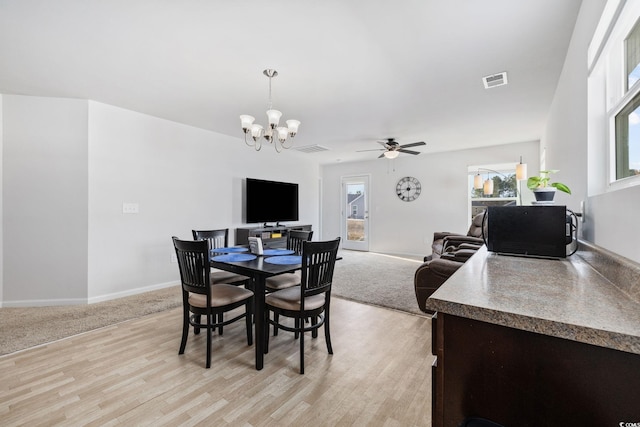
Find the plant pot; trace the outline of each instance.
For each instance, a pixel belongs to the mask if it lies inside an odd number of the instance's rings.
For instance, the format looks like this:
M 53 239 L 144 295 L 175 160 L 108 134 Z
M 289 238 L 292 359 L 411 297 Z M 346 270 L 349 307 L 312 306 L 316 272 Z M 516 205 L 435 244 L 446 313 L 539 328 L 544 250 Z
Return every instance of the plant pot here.
M 553 187 L 544 187 L 546 188 L 541 188 L 533 190 L 536 201 L 541 202 L 545 202 L 552 203 L 554 198 L 556 191 L 557 190 Z

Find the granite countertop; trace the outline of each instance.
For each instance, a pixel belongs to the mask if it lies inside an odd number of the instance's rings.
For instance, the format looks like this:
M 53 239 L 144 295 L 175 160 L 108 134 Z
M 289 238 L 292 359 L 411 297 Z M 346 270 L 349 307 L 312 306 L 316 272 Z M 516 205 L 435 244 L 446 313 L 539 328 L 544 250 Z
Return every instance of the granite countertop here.
M 640 355 L 640 304 L 597 271 L 583 258 L 577 254 L 562 260 L 551 260 L 500 255 L 486 251 L 486 247 L 482 247 L 427 300 L 427 307 L 436 311 L 518 329 L 628 352 Z

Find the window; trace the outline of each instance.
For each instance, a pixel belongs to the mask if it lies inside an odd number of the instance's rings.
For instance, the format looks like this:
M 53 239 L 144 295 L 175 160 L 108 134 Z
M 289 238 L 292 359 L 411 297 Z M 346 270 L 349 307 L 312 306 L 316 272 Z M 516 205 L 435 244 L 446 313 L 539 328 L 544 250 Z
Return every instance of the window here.
M 614 150 L 615 160 L 614 164 L 615 174 L 615 181 L 634 176 L 640 175 L 640 86 L 638 82 L 640 78 L 640 23 L 636 21 L 633 27 L 624 40 L 625 93 L 614 112 L 619 108 L 613 119 L 613 125 L 615 133 L 614 142 L 615 146 Z
M 636 175 L 640 175 L 640 92 L 615 116 L 615 135 L 616 179 L 618 180 Z
M 518 205 L 518 185 L 515 173 L 515 163 L 506 165 L 494 165 L 472 166 L 468 168 L 468 178 L 469 194 L 471 209 L 471 218 L 484 211 L 487 206 Z M 481 183 L 475 181 L 481 181 L 482 185 L 475 185 Z

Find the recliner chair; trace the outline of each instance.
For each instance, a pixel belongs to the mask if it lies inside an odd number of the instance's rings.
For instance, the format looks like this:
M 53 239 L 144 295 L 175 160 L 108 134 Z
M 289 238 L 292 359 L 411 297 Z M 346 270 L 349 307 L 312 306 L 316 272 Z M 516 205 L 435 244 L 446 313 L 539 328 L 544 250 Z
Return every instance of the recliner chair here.
M 484 212 L 475 215 L 468 231 L 466 235 L 450 232 L 435 232 L 432 247 L 432 254 L 425 257 L 424 262 L 434 259 L 440 258 L 443 253 L 456 251 L 459 245 L 466 243 L 473 245 L 478 248 L 484 244 L 482 236 L 482 231 Z
M 444 254 L 440 257 L 426 262 L 417 269 L 414 276 L 414 285 L 415 293 L 418 305 L 421 311 L 428 313 L 434 313 L 426 308 L 426 300 L 432 294 L 452 275 L 463 265 L 465 261 L 471 257 L 476 251 L 475 249 L 460 249 L 456 251 Z

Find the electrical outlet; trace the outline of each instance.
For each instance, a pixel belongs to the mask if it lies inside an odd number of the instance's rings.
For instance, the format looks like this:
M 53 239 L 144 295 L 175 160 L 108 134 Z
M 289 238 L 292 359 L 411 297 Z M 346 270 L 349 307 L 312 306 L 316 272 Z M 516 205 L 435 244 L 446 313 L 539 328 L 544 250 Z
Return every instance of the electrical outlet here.
M 123 215 L 124 214 L 138 214 L 139 212 L 139 204 L 137 203 L 123 203 L 122 208 Z

